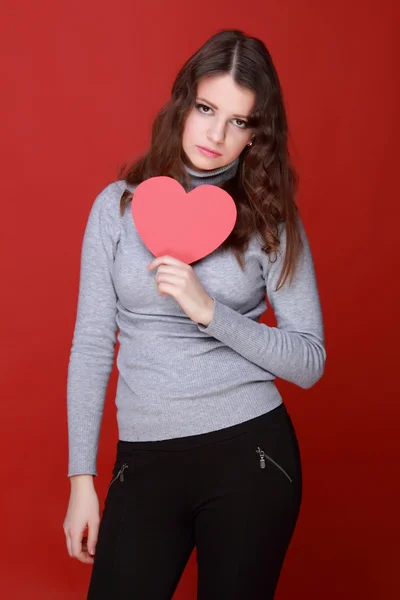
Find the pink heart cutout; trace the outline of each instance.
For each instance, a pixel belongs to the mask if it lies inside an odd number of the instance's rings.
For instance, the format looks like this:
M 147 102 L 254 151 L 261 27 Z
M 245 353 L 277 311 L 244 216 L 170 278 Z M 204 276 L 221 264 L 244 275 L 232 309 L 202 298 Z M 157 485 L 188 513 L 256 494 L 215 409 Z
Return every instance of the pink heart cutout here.
M 132 200 L 132 216 L 138 233 L 143 242 L 155 257 L 169 255 L 189 264 L 211 253 L 227 238 L 233 229 L 237 218 L 237 211 L 235 203 L 229 193 L 215 185 L 207 184 L 200 185 L 187 193 L 179 182 L 169 176 L 158 176 L 147 179 L 138 185 L 134 192 Z

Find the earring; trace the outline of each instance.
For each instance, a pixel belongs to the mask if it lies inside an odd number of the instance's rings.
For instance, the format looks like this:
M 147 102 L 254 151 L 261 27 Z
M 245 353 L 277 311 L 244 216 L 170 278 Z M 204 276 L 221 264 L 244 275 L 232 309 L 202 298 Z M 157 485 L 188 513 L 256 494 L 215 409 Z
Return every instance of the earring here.
M 251 140 L 247 145 L 247 146 L 251 146 L 253 142 Z

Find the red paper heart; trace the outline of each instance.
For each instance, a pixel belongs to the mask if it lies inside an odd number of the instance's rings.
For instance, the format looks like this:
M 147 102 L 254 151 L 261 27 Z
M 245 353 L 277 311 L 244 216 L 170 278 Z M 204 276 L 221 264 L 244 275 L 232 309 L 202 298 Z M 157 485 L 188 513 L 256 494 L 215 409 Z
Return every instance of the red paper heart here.
M 236 204 L 229 193 L 215 185 L 207 184 L 200 185 L 187 193 L 179 182 L 169 176 L 158 176 L 147 179 L 138 185 L 134 192 L 132 200 L 132 216 L 139 235 L 146 246 L 155 256 L 170 255 L 188 264 L 206 256 L 220 246 L 233 230 L 237 216 Z

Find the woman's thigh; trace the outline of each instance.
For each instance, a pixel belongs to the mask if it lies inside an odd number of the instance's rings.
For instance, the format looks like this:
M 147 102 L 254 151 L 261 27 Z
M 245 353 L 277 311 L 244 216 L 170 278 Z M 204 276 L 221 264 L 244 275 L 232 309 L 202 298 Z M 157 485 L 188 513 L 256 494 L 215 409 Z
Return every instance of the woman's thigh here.
M 184 478 L 179 462 L 173 459 L 171 453 L 164 454 L 151 452 L 125 456 L 117 456 L 102 515 L 87 600 L 131 600 L 136 597 L 148 600 L 170 600 L 194 546 L 192 523 L 186 517 Z M 123 465 L 127 465 L 123 470 L 122 480 L 118 475 Z
M 198 569 L 198 600 L 241 600 L 245 598 L 268 600 L 273 598 L 283 563 L 299 514 L 302 492 L 301 462 L 297 440 L 291 420 L 285 409 L 281 408 L 268 420 L 267 415 L 260 420 L 260 424 L 235 439 L 215 445 L 197 456 L 196 463 L 199 484 L 212 485 L 199 504 L 195 520 L 195 539 Z

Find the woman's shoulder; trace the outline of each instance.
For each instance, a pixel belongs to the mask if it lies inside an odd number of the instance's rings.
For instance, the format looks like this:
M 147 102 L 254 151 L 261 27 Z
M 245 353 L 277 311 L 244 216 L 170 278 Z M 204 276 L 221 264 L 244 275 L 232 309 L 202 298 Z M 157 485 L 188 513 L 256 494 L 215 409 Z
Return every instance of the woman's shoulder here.
M 103 202 L 111 204 L 119 200 L 122 194 L 126 190 L 133 192 L 136 186 L 134 185 L 127 184 L 125 180 L 121 179 L 122 180 L 116 180 L 111 182 L 101 189 L 98 195 L 103 201 Z
M 93 202 L 92 211 L 103 213 L 115 218 L 119 215 L 120 202 L 123 194 L 126 190 L 133 193 L 135 186 L 129 185 L 123 180 L 116 180 L 109 183 L 98 192 Z

